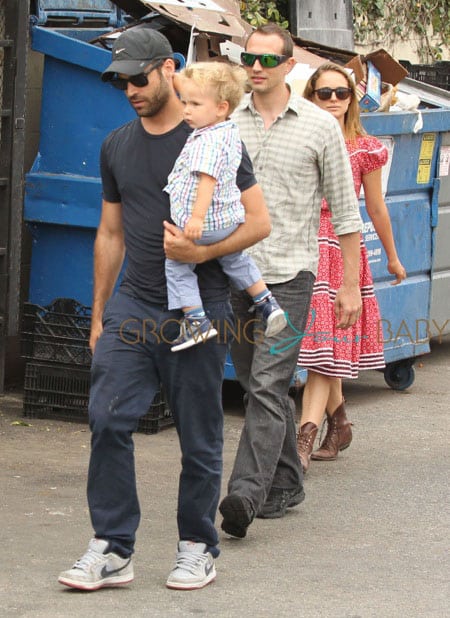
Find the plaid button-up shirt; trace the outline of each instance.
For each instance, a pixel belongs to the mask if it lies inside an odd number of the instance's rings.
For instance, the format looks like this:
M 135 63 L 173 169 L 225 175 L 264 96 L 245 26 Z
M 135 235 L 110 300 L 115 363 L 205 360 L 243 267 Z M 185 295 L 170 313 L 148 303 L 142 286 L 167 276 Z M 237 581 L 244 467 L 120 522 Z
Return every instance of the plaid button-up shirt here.
M 263 119 L 255 109 L 251 95 L 246 95 L 232 117 L 239 127 L 240 133 L 252 160 L 256 177 L 264 193 L 272 221 L 272 232 L 268 237 L 246 251 L 255 259 L 265 281 L 269 283 L 279 283 L 291 280 L 303 269 L 316 274 L 318 259 L 318 230 L 322 198 L 326 199 L 332 214 L 332 221 L 337 235 L 360 231 L 362 223 L 354 187 L 351 169 L 341 129 L 333 116 L 292 92 L 287 106 L 267 131 L 264 127 Z
M 168 185 L 163 189 L 169 193 L 171 206 L 171 216 L 176 225 L 183 228 L 191 215 L 196 198 L 199 179 L 199 173 L 207 174 L 216 179 L 216 183 L 211 205 L 206 214 L 204 224 L 204 230 L 219 230 L 241 223 L 245 220 L 245 212 L 240 200 L 241 193 L 236 184 L 236 175 L 242 156 L 242 146 L 238 128 L 234 122 L 227 120 L 217 124 L 194 130 L 189 136 L 183 149 L 176 161 L 173 169 L 168 178 Z

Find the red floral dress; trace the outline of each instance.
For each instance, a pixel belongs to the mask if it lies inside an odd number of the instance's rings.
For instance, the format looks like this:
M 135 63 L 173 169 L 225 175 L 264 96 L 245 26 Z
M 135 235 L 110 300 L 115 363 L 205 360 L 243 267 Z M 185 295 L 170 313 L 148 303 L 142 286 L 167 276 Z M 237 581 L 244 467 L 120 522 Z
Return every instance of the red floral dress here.
M 353 327 L 345 330 L 337 329 L 334 314 L 334 300 L 343 278 L 343 263 L 339 243 L 331 222 L 331 214 L 324 199 L 322 206 L 319 230 L 319 262 L 308 321 L 302 341 L 298 359 L 298 365 L 332 377 L 341 378 L 357 378 L 359 370 L 377 369 L 385 366 L 383 351 L 382 335 L 379 331 L 380 325 L 380 313 L 374 291 L 372 275 L 368 261 L 367 251 L 361 236 L 360 283 L 362 302 L 362 315 Z M 371 136 L 361 136 L 353 141 L 346 141 L 352 169 L 356 193 L 359 197 L 363 175 L 380 168 L 386 163 L 388 156 L 387 148 L 377 139 Z

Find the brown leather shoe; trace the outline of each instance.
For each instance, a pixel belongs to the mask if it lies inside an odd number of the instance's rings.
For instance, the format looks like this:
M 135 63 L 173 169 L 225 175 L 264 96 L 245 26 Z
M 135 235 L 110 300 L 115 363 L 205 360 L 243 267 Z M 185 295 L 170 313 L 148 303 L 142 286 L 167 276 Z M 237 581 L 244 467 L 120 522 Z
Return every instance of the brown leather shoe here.
M 318 428 L 317 425 L 311 422 L 308 422 L 301 426 L 297 436 L 297 450 L 303 469 L 304 474 L 308 470 L 310 462 L 310 458 Z
M 327 433 L 319 449 L 311 454 L 311 460 L 331 461 L 336 459 L 339 452 L 349 447 L 352 440 L 352 432 L 351 428 L 352 424 L 348 419 L 345 412 L 344 404 L 342 403 L 336 410 L 332 416 L 327 411 Z

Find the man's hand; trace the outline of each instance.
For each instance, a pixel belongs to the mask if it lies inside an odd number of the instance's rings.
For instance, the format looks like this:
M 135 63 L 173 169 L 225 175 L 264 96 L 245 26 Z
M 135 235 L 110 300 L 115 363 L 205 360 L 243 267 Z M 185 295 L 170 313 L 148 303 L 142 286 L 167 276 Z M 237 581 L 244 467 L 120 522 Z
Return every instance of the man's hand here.
M 164 250 L 167 258 L 186 263 L 201 263 L 207 260 L 205 246 L 196 245 L 193 241 L 188 239 L 181 230 L 180 230 L 174 225 L 164 220 Z
M 361 314 L 362 305 L 360 289 L 358 285 L 348 286 L 342 285 L 337 292 L 334 304 L 334 310 L 338 328 L 346 329 L 352 326 L 359 318 Z
M 184 233 L 187 238 L 191 240 L 196 240 L 201 238 L 203 229 L 204 222 L 202 218 L 192 215 L 188 220 L 184 228 Z
M 91 325 L 89 346 L 93 355 L 95 348 L 96 344 L 103 330 L 102 320 L 101 318 L 97 319 L 91 318 Z

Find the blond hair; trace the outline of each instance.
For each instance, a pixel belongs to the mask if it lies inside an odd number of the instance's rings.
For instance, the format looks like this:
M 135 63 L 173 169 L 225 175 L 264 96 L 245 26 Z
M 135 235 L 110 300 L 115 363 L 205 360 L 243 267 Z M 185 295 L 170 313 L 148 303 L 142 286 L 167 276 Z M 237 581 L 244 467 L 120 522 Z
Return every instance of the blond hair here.
M 245 87 L 247 80 L 247 75 L 244 69 L 238 65 L 234 66 L 224 62 L 213 61 L 209 62 L 197 62 L 189 65 L 180 72 L 180 78 L 185 79 L 192 80 L 202 91 L 207 92 L 213 96 L 218 103 L 224 101 L 228 102 L 230 115 L 234 111 L 240 102 L 245 91 Z
M 365 135 L 366 133 L 361 123 L 359 105 L 355 85 L 353 80 L 344 68 L 334 63 L 328 62 L 321 65 L 310 77 L 305 86 L 303 94 L 304 98 L 313 101 L 314 92 L 318 79 L 323 73 L 331 71 L 341 74 L 346 79 L 348 87 L 351 91 L 351 100 L 347 111 L 344 118 L 344 134 L 346 139 L 355 140 L 357 136 Z

